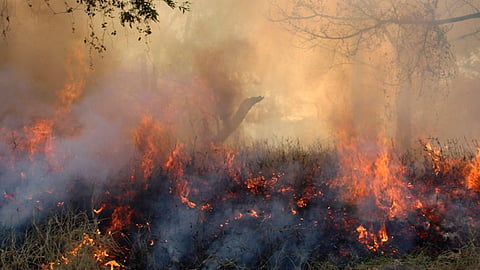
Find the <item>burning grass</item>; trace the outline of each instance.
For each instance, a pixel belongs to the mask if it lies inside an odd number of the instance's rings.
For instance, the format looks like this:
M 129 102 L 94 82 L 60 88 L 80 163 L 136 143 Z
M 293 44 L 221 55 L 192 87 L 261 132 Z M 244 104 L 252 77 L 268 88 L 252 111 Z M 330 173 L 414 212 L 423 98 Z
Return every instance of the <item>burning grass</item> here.
M 112 269 L 109 265 L 118 265 L 113 259 L 121 250 L 111 235 L 99 233 L 98 220 L 91 218 L 84 212 L 80 210 L 76 211 L 69 211 L 56 211 L 41 221 L 33 221 L 22 230 L 10 228 L 2 228 L 1 233 L 0 265 L 2 265 L 2 269 L 40 269 L 44 270 L 51 269 Z
M 399 155 L 394 147 L 382 141 L 363 141 L 351 138 L 331 145 L 319 144 L 306 147 L 295 141 L 284 141 L 274 145 L 264 142 L 241 148 L 210 146 L 201 149 L 178 143 L 169 149 L 151 142 L 137 157 L 105 186 L 84 178 L 77 178 L 77 185 L 67 189 L 69 201 L 51 204 L 4 191 L 0 208 L 13 204 L 36 204 L 33 221 L 16 228 L 3 227 L 0 259 L 4 269 L 159 269 L 171 268 L 234 269 L 238 268 L 273 269 L 477 269 L 480 265 L 478 242 L 480 215 L 477 143 L 443 142 L 432 139 L 420 142 L 417 147 Z M 135 133 L 137 143 L 146 139 L 141 136 L 151 136 L 151 132 Z M 72 207 L 78 211 L 62 211 L 66 207 Z M 79 192 L 79 190 L 97 190 L 93 192 Z M 54 198 L 57 191 L 49 191 Z

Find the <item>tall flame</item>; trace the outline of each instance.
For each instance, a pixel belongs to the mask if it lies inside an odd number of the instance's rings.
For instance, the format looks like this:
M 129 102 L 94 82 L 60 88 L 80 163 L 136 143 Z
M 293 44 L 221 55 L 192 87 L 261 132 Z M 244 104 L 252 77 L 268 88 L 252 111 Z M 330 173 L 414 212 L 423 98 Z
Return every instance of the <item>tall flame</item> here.
M 403 180 L 405 175 L 405 168 L 396 157 L 390 153 L 394 152 L 388 148 L 386 142 L 379 139 L 375 142 L 369 142 L 350 138 L 346 140 L 344 137 L 344 142 L 340 144 L 338 151 L 340 156 L 340 176 L 333 180 L 332 185 L 340 188 L 340 192 L 345 200 L 353 204 L 357 204 L 361 201 L 369 198 L 373 198 L 375 202 L 375 207 L 380 215 L 378 218 L 384 218 L 405 217 L 409 208 L 410 204 L 406 199 L 410 196 L 406 185 Z
M 469 163 L 467 167 L 468 171 L 466 175 L 466 187 L 476 192 L 480 192 L 480 146 L 477 150 L 477 154 L 475 160 Z

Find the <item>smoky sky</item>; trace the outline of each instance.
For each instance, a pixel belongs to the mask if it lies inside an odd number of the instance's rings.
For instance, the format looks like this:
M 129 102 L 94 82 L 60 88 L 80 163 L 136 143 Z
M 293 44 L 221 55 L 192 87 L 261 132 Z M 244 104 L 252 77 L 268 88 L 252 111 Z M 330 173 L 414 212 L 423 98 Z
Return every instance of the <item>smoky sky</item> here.
M 400 129 L 395 126 L 396 118 L 406 107 L 411 113 L 413 137 L 437 136 L 446 137 L 469 135 L 473 137 L 477 134 L 475 78 L 465 78 L 461 72 L 445 90 L 424 89 L 421 94 L 412 90 L 408 98 L 399 102 L 400 95 L 392 86 L 385 83 L 390 70 L 375 70 L 370 67 L 346 65 L 339 68 L 328 68 L 332 63 L 332 54 L 326 50 L 301 45 L 301 40 L 281 25 L 270 20 L 273 8 L 270 1 L 261 1 L 253 5 L 236 1 L 200 1 L 193 3 L 191 12 L 183 14 L 158 3 L 160 22 L 153 25 L 153 34 L 139 41 L 140 33 L 113 23 L 117 36 L 105 35 L 104 41 L 107 51 L 99 55 L 83 44 L 83 40 L 88 33 L 88 22 L 79 10 L 72 15 L 52 14 L 52 10 L 40 3 L 30 8 L 24 3 L 10 1 L 8 6 L 9 20 L 7 36 L 1 42 L 0 64 L 2 80 L 0 119 L 6 123 L 27 121 L 29 117 L 51 114 L 59 91 L 65 87 L 69 72 L 83 78 L 86 82 L 76 106 L 91 95 L 108 99 L 101 101 L 90 98 L 91 102 L 103 103 L 95 108 L 99 113 L 126 119 L 126 126 L 134 124 L 133 115 L 148 113 L 174 121 L 183 121 L 167 115 L 169 111 L 179 110 L 182 118 L 194 123 L 189 126 L 176 126 L 179 133 L 202 133 L 200 121 L 213 134 L 231 116 L 244 98 L 261 95 L 267 97 L 252 110 L 237 133 L 248 139 L 280 137 L 297 137 L 307 142 L 317 139 L 333 138 L 339 129 L 348 130 L 353 135 L 375 136 L 380 133 L 391 136 Z M 457 42 L 453 51 L 466 68 L 475 69 L 474 60 L 468 58 L 477 57 L 469 44 Z M 392 60 L 383 58 L 382 47 L 378 52 L 357 56 L 362 61 L 374 64 Z M 474 23 L 467 22 L 450 31 L 452 38 L 458 36 L 456 28 L 470 28 Z M 206 104 L 208 109 L 191 108 L 190 104 Z M 61 10 L 62 3 L 53 1 L 53 9 Z M 82 54 L 79 61 L 71 61 L 72 54 Z M 173 104 L 176 109 L 165 109 Z M 403 106 L 401 102 L 408 102 L 409 106 Z

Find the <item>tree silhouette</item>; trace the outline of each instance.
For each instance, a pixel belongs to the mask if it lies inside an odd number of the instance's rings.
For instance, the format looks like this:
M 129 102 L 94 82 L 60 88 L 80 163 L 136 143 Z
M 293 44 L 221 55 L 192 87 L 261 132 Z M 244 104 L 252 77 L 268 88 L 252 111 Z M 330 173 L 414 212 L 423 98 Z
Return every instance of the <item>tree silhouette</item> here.
M 297 0 L 288 2 L 275 2 L 271 17 L 273 21 L 283 24 L 287 29 L 301 38 L 307 45 L 325 48 L 335 53 L 334 64 L 365 61 L 361 64 L 369 65 L 368 61 L 369 57 L 362 57 L 382 54 L 384 59 L 376 69 L 387 70 L 390 77 L 381 79 L 402 98 L 397 99 L 397 107 L 405 106 L 399 110 L 404 115 L 397 115 L 397 130 L 402 132 L 404 139 L 410 137 L 411 101 L 413 91 L 421 92 L 425 88 L 439 88 L 455 77 L 457 70 L 456 59 L 452 44 L 458 40 L 452 39 L 451 31 L 454 25 L 469 21 L 480 19 L 480 2 L 472 0 L 353 0 L 330 1 L 326 0 Z M 460 39 L 470 38 L 474 40 L 480 38 L 480 23 L 470 23 L 464 24 L 461 30 L 455 29 Z

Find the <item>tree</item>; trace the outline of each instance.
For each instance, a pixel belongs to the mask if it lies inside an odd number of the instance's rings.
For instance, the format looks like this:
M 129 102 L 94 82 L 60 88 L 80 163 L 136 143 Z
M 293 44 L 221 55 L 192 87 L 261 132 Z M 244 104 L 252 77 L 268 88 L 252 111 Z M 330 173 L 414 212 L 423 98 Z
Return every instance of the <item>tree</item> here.
M 113 26 L 117 22 L 123 27 L 135 28 L 139 34 L 146 36 L 152 34 L 151 23 L 159 22 L 159 12 L 158 14 L 156 3 L 160 2 L 165 4 L 172 9 L 177 9 L 184 13 L 190 10 L 190 2 L 186 1 L 180 2 L 172 0 L 71 0 L 61 1 L 43 0 L 43 3 L 54 15 L 65 14 L 72 14 L 80 12 L 87 16 L 89 32 L 84 41 L 85 43 L 99 52 L 103 52 L 106 48 L 102 37 L 105 33 L 116 36 L 117 32 Z M 5 39 L 9 30 L 10 15 L 9 12 L 9 3 L 7 0 L 0 5 L 0 24 L 2 27 L 2 33 Z M 36 5 L 42 4 L 32 0 L 25 0 L 25 2 L 31 9 Z M 72 23 L 72 31 L 75 31 L 75 27 Z M 102 35 L 97 34 L 97 31 L 101 31 Z
M 298 0 L 285 4 L 276 3 L 272 20 L 281 23 L 309 44 L 332 50 L 335 54 L 336 63 L 345 61 L 345 59 L 362 60 L 362 55 L 372 55 L 381 51 L 385 53 L 384 60 L 378 68 L 389 71 L 390 77 L 384 79 L 384 84 L 390 85 L 397 90 L 397 107 L 406 106 L 396 111 L 401 111 L 405 114 L 397 114 L 397 133 L 400 141 L 410 137 L 409 124 L 411 117 L 410 99 L 412 95 L 412 90 L 422 91 L 425 87 L 434 88 L 446 83 L 455 76 L 457 70 L 455 56 L 452 46 L 452 40 L 448 35 L 456 24 L 480 18 L 480 2 L 465 0 L 344 0 L 339 1 L 317 0 Z M 480 38 L 480 23 L 462 27 L 462 33 L 455 29 L 461 38 Z
M 248 113 L 254 105 L 263 100 L 265 98 L 262 96 L 258 96 L 256 97 L 252 97 L 244 99 L 235 113 L 228 119 L 224 120 L 223 126 L 216 136 L 215 141 L 218 142 L 222 142 L 226 140 L 240 125 L 245 118 Z

